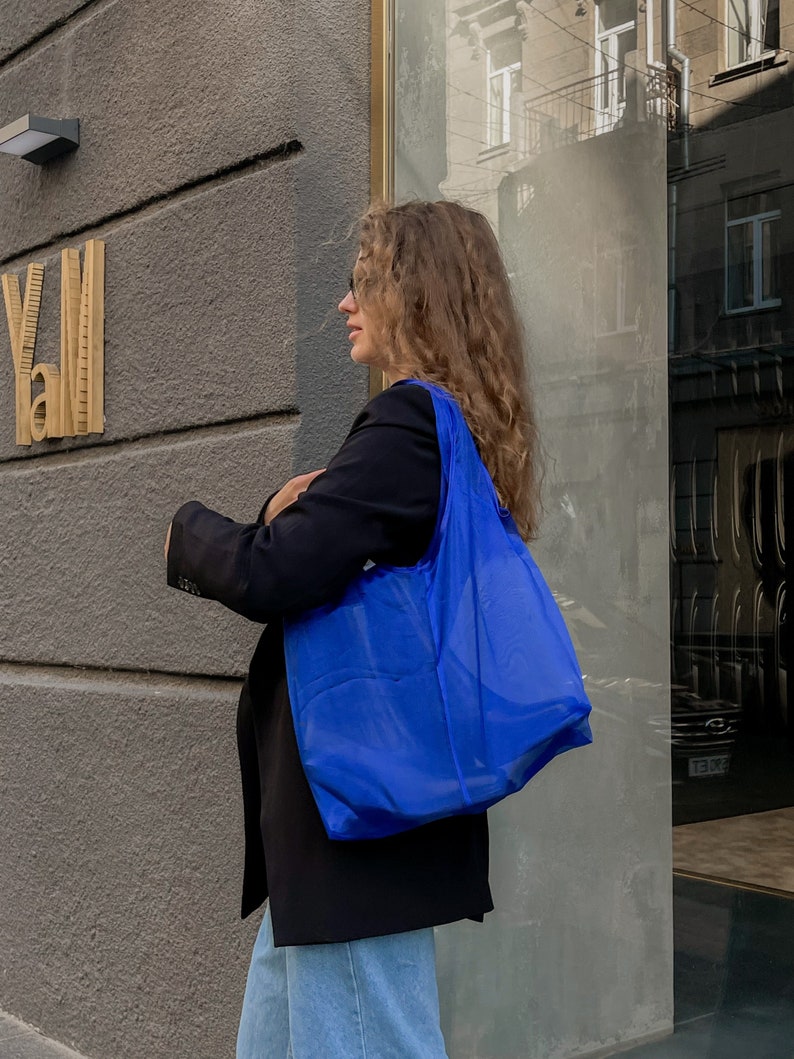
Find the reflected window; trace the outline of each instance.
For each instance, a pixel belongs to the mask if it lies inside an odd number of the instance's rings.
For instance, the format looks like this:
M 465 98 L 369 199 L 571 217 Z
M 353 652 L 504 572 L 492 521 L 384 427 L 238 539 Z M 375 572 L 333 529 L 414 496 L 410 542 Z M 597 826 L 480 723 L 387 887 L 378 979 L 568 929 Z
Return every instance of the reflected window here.
M 515 108 L 515 95 L 521 91 L 521 66 L 520 43 L 514 34 L 501 39 L 497 38 L 489 42 L 487 55 L 488 61 L 488 147 L 495 147 L 507 144 L 511 141 L 513 112 Z
M 779 0 L 727 0 L 726 34 L 727 64 L 729 68 L 758 59 L 766 52 L 775 50 L 778 46 L 779 36 Z
M 596 291 L 596 333 L 600 336 L 636 331 L 636 314 L 638 302 L 637 280 L 638 272 L 638 249 L 633 246 L 598 252 L 596 259 L 595 287 Z
M 728 312 L 738 312 L 780 305 L 778 238 L 781 214 L 777 193 L 768 191 L 734 198 L 727 201 L 726 217 L 726 307 Z
M 596 105 L 600 120 L 600 131 L 607 131 L 617 125 L 624 113 L 626 104 L 626 56 L 637 48 L 636 13 L 636 0 L 601 0 L 597 7 L 596 22 Z

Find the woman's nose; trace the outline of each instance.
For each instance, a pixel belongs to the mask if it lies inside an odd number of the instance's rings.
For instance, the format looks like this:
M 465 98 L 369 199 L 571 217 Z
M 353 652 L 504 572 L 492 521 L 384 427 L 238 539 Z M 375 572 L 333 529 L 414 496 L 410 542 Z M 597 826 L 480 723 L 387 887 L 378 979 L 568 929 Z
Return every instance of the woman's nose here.
M 356 301 L 353 295 L 352 291 L 348 291 L 344 298 L 339 302 L 338 307 L 339 311 L 343 313 L 352 313 L 356 311 L 357 305 Z

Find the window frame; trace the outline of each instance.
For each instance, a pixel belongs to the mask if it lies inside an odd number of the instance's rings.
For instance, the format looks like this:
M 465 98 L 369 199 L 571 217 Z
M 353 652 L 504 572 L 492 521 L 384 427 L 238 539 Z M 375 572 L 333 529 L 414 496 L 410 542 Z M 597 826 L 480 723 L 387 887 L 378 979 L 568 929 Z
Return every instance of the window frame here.
M 769 221 L 780 221 L 783 211 L 779 208 L 732 219 L 728 217 L 729 203 L 734 199 L 726 198 L 724 208 L 725 213 L 724 302 L 726 315 L 734 316 L 766 309 L 779 308 L 782 304 L 782 297 L 763 300 L 763 223 Z M 752 262 L 753 272 L 753 304 L 731 308 L 729 304 L 730 288 L 730 253 L 729 232 L 730 228 L 753 222 Z M 739 198 L 745 196 L 733 196 Z
M 736 4 L 736 0 L 725 0 L 725 43 L 724 54 L 726 70 L 738 70 L 745 66 L 756 63 L 763 58 L 776 54 L 776 49 L 765 44 L 764 37 L 766 30 L 762 17 L 762 7 L 761 0 L 742 0 L 747 5 L 749 29 L 749 44 L 747 57 L 732 63 L 730 57 L 730 47 L 733 34 L 739 35 L 739 30 L 730 24 L 731 10 Z
M 633 243 L 628 245 L 613 246 L 608 249 L 596 247 L 595 260 L 594 288 L 595 298 L 594 307 L 595 311 L 594 330 L 597 339 L 637 333 L 636 303 L 630 316 L 626 309 L 630 306 L 627 291 L 629 278 L 636 269 L 638 264 L 639 246 Z M 614 288 L 615 300 L 613 305 L 616 327 L 611 330 L 600 330 L 598 315 L 601 304 L 600 298 L 603 291 L 603 278 L 607 267 L 611 267 L 614 280 Z
M 618 125 L 626 109 L 626 99 L 621 103 L 618 97 L 617 84 L 613 87 L 609 80 L 610 75 L 617 70 L 620 78 L 620 67 L 626 65 L 618 60 L 618 36 L 634 30 L 636 51 L 637 17 L 607 29 L 602 28 L 601 4 L 609 0 L 603 0 L 597 4 L 594 21 L 595 37 L 594 74 L 596 78 L 605 76 L 606 84 L 595 83 L 595 97 L 596 121 L 600 133 L 610 131 Z M 604 56 L 607 62 L 606 76 L 599 67 Z M 603 105 L 600 97 L 603 92 L 606 97 Z
M 512 140 L 512 84 L 513 74 L 521 71 L 521 60 L 506 66 L 492 68 L 492 52 L 486 45 L 486 83 L 487 127 L 486 132 L 487 150 L 508 146 Z M 502 83 L 502 105 L 499 109 L 501 137 L 498 141 L 494 137 L 495 126 L 494 115 L 495 107 L 491 100 L 491 85 L 495 78 L 500 78 Z

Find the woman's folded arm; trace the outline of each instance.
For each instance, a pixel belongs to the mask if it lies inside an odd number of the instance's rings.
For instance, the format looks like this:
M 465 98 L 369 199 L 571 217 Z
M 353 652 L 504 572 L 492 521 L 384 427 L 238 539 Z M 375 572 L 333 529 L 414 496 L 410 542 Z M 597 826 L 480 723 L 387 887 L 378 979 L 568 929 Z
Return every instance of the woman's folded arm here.
M 174 516 L 168 560 L 168 585 L 215 600 L 254 621 L 266 622 L 280 615 L 299 612 L 333 600 L 368 562 L 415 562 L 430 542 L 438 503 L 440 466 L 432 402 L 426 390 L 404 384 L 384 392 L 368 404 L 325 472 L 313 480 L 306 491 L 269 523 L 237 523 L 195 501 L 183 505 Z

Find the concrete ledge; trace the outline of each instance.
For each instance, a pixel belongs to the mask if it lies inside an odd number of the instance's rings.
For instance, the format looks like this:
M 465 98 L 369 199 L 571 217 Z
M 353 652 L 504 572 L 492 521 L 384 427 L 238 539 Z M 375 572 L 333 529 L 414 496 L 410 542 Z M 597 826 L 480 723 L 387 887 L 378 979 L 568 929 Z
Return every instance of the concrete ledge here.
M 34 1028 L 5 1013 L 0 1010 L 0 1059 L 86 1059 L 88 1058 L 46 1037 Z

